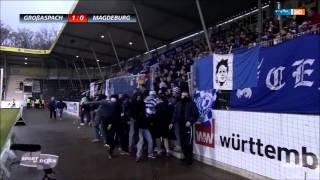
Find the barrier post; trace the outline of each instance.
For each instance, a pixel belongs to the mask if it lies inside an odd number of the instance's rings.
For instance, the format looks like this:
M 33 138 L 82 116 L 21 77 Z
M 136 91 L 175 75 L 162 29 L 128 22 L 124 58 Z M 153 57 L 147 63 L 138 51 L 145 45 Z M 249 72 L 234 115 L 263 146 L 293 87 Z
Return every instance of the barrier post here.
M 139 17 L 138 11 L 137 10 L 135 4 L 133 4 L 133 8 L 135 12 L 137 19 L 138 24 L 142 35 L 145 46 L 149 57 L 151 58 L 150 50 L 146 39 L 145 36 L 144 31 L 142 26 L 141 21 Z
M 123 72 L 120 62 L 116 49 L 114 44 L 113 39 L 110 32 L 108 32 L 108 35 L 110 39 L 113 50 L 115 54 L 115 56 L 116 58 L 121 72 Z
M 56 70 L 56 74 L 58 82 L 58 89 L 60 90 L 61 89 L 60 76 L 60 72 L 58 68 L 58 64 L 56 60 L 55 62 Z
M 196 3 L 199 14 L 203 29 L 205 37 L 208 47 L 210 54 L 212 53 L 212 49 L 211 47 L 209 38 L 207 30 L 203 16 L 201 8 L 199 1 L 200 0 L 196 0 Z
M 81 57 L 81 60 L 83 65 L 88 79 L 91 84 L 91 78 L 90 77 L 85 63 L 83 57 Z
M 2 99 L 3 95 L 2 97 L 3 93 L 3 68 L 1 68 L 0 71 L 0 79 L 1 77 L 0 82 L 0 104 L 1 102 L 3 98 Z
M 72 59 L 72 60 L 76 73 L 77 74 L 80 85 L 80 89 L 83 89 L 82 80 L 81 82 L 80 74 L 79 73 L 76 65 L 74 59 Z
M 262 10 L 263 12 L 262 8 L 262 4 L 261 0 L 258 0 L 258 22 L 257 26 L 258 26 L 259 39 L 261 40 L 262 26 L 263 26 L 262 23 L 262 17 L 263 19 L 262 14 Z
M 72 89 L 74 89 L 74 86 L 72 81 L 72 77 L 70 77 L 70 74 L 68 74 L 69 78 L 70 81 L 69 81 Z M 69 66 L 66 60 L 64 59 L 67 71 L 68 70 L 69 70 Z M 70 72 L 72 72 L 71 70 Z M 68 72 L 69 72 L 70 71 L 68 71 Z
M 92 50 L 92 54 L 93 54 L 95 61 L 96 59 L 97 66 L 99 70 L 102 82 L 104 79 L 105 79 L 101 70 L 101 69 L 97 56 L 93 47 L 91 45 L 90 48 Z

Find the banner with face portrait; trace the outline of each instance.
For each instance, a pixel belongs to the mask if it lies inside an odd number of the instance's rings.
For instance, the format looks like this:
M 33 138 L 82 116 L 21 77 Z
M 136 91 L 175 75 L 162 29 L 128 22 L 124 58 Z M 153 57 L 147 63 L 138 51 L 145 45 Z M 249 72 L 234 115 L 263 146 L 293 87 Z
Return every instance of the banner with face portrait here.
M 223 54 L 225 55 L 214 54 L 213 57 L 213 83 L 214 89 L 225 90 L 232 90 L 233 88 L 233 54 Z
M 213 89 L 224 90 L 232 90 L 242 88 L 257 87 L 257 72 L 260 47 L 255 47 L 239 53 L 227 54 L 221 55 L 217 54 L 213 54 L 206 57 L 201 58 L 194 64 L 193 68 L 193 72 L 195 77 L 196 85 L 197 90 L 209 90 Z

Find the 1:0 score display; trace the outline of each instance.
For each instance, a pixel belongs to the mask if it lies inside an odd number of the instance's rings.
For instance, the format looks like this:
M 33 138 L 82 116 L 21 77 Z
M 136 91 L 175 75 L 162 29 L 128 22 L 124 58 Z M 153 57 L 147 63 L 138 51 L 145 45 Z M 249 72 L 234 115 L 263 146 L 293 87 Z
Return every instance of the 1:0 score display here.
M 68 22 L 71 23 L 87 23 L 88 21 L 88 15 L 86 14 L 69 14 L 68 17 Z

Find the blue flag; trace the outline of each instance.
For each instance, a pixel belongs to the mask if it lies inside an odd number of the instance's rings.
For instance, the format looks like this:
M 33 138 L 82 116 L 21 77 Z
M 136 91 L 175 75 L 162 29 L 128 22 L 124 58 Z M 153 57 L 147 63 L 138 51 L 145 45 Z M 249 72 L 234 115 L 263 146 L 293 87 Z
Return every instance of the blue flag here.
M 252 48 L 241 53 L 233 54 L 228 54 L 220 55 L 216 54 L 210 55 L 199 60 L 195 63 L 194 67 L 196 83 L 198 90 L 208 90 L 212 89 L 229 90 L 242 88 L 249 87 L 255 87 L 257 84 L 257 76 L 256 78 L 260 47 L 255 47 L 257 48 Z
M 198 60 L 193 67 L 194 67 L 194 75 L 196 84 L 196 88 L 199 90 L 211 90 L 213 87 L 213 76 L 212 78 L 213 70 L 213 59 L 212 55 L 210 55 L 208 56 Z
M 253 88 L 249 88 L 239 89 L 233 92 L 230 99 L 230 107 L 234 109 L 264 112 L 293 113 L 297 113 L 320 114 L 320 35 L 306 35 L 275 46 L 261 49 L 257 74 L 258 82 L 257 87 Z

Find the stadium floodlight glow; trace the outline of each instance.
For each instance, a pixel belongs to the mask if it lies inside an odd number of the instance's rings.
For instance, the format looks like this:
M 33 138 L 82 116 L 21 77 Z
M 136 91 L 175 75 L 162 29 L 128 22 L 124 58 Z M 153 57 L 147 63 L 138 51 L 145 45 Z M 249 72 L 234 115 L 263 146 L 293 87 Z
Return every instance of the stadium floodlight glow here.
M 133 42 L 130 41 L 128 44 L 131 46 L 133 45 Z
M 23 63 L 26 65 L 29 63 L 25 62 Z
M 156 51 L 157 48 L 153 49 L 149 51 L 144 53 L 145 55 L 149 53 L 151 53 L 155 51 Z
M 190 35 L 177 40 L 170 43 L 170 45 L 175 44 L 184 40 L 188 39 L 197 35 L 201 33 L 202 32 L 204 31 L 199 31 L 201 32 L 194 33 Z
M 99 37 L 103 39 L 103 38 L 106 36 L 102 35 Z
M 157 50 L 161 49 L 166 47 L 168 45 L 165 45 L 158 47 Z
M 28 58 L 26 57 L 23 59 L 28 60 Z

